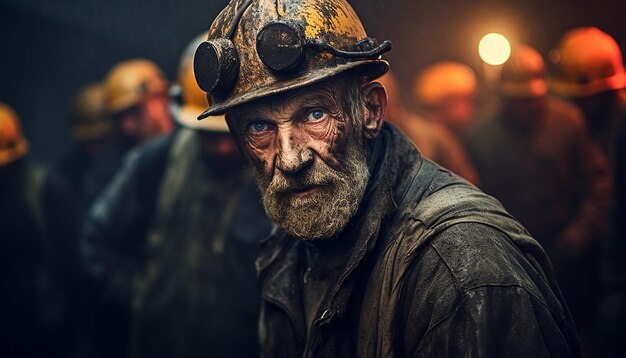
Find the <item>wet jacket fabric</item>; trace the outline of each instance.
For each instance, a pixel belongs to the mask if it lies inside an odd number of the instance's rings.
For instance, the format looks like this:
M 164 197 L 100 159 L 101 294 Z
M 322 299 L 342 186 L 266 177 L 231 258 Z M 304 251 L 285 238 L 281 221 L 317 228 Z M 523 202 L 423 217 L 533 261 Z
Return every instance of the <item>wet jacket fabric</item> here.
M 571 318 L 561 296 L 548 259 L 543 250 L 521 225 L 505 212 L 499 203 L 460 178 L 421 156 L 418 151 L 395 127 L 385 124 L 373 145 L 368 189 L 356 215 L 336 240 L 355 240 L 343 268 L 327 278 L 330 282 L 315 319 L 308 327 L 302 300 L 307 244 L 278 231 L 262 243 L 262 251 L 257 263 L 263 298 L 260 330 L 263 357 L 443 357 L 466 356 L 520 357 L 541 356 L 566 357 L 579 355 L 578 343 Z
M 194 131 L 182 129 L 175 134 L 156 141 L 129 154 L 122 169 L 95 204 L 83 232 L 89 266 L 94 272 L 107 278 L 113 293 L 130 308 L 132 319 L 131 357 L 247 357 L 258 356 L 257 324 L 260 298 L 254 266 L 259 240 L 269 233 L 272 224 L 265 216 L 251 173 L 243 168 L 228 175 L 222 175 L 202 159 L 198 137 Z

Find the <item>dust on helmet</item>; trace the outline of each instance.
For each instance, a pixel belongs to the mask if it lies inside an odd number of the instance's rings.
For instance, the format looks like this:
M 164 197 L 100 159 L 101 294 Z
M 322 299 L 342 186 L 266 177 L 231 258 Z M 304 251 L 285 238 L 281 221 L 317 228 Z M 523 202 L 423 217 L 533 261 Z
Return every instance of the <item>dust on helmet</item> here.
M 349 70 L 361 69 L 366 77 L 371 80 L 385 73 L 390 66 L 380 56 L 391 48 L 391 42 L 385 41 L 379 45 L 376 40 L 368 37 L 357 15 L 345 0 L 232 0 L 215 20 L 209 30 L 208 39 L 197 48 L 194 61 L 196 79 L 200 87 L 211 96 L 212 104 L 199 118 L 220 114 L 233 107 L 261 98 L 303 87 L 326 79 Z

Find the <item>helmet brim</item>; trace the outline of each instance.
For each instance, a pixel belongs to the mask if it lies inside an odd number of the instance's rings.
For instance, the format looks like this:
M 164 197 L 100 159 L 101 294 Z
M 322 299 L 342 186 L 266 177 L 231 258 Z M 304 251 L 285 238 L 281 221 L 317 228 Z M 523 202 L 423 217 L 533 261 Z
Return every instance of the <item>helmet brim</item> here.
M 198 120 L 198 115 L 205 109 L 201 106 L 187 105 L 180 108 L 174 117 L 179 124 L 187 128 L 205 131 L 225 133 L 230 132 L 224 116 L 222 115 L 215 116 L 202 121 Z
M 215 103 L 197 117 L 200 120 L 210 116 L 214 116 L 223 114 L 228 110 L 233 108 L 256 100 L 262 98 L 286 92 L 297 89 L 323 81 L 344 72 L 358 68 L 361 69 L 369 80 L 373 80 L 385 74 L 389 69 L 389 64 L 386 60 L 381 59 L 363 60 L 351 62 L 334 67 L 321 69 L 317 71 L 313 71 L 294 78 L 282 81 L 277 81 L 269 85 L 250 91 L 236 95 L 224 101 Z
M 550 87 L 551 91 L 559 95 L 572 98 L 579 97 L 585 97 L 612 90 L 620 90 L 626 88 L 626 72 L 621 72 L 608 78 L 596 80 L 586 84 L 573 83 L 572 81 L 559 78 L 552 78 L 550 81 Z

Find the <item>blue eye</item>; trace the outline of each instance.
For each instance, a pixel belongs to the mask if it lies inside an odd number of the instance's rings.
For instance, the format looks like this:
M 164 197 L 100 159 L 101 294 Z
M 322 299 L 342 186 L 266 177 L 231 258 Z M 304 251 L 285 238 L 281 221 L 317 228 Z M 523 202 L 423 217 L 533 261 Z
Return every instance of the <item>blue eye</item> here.
M 307 121 L 318 121 L 323 119 L 328 115 L 322 110 L 314 110 L 310 112 L 307 117 Z
M 250 125 L 250 129 L 255 132 L 260 132 L 265 131 L 269 129 L 269 125 L 266 122 L 258 121 L 256 122 L 255 122 Z

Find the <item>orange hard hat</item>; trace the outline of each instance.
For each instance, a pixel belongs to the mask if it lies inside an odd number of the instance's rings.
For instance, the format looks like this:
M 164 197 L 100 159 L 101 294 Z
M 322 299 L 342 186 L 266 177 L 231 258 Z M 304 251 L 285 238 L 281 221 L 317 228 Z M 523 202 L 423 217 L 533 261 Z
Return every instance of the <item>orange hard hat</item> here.
M 421 105 L 427 107 L 435 107 L 445 104 L 447 99 L 457 97 L 470 97 L 476 92 L 477 84 L 477 80 L 475 75 L 471 68 L 461 63 L 455 62 L 439 62 L 428 67 L 418 74 L 414 82 L 413 91 L 414 99 Z
M 556 65 L 554 75 L 551 80 L 551 89 L 557 94 L 568 97 L 584 97 L 611 90 L 617 90 L 626 87 L 626 77 L 621 50 L 615 40 L 608 34 L 595 27 L 582 27 L 571 30 L 564 34 L 557 49 L 551 51 L 551 59 Z
M 148 96 L 156 94 L 166 94 L 168 90 L 168 84 L 162 72 L 158 66 L 150 61 L 143 59 L 134 59 L 121 62 L 114 66 L 107 75 L 104 82 L 105 103 L 105 107 L 109 113 L 115 114 L 132 107 L 136 105 Z
M 21 128 L 19 118 L 13 109 L 4 103 L 0 103 L 0 167 L 11 163 L 24 156 L 28 151 L 28 143 L 24 137 Z

